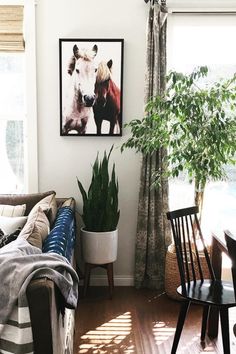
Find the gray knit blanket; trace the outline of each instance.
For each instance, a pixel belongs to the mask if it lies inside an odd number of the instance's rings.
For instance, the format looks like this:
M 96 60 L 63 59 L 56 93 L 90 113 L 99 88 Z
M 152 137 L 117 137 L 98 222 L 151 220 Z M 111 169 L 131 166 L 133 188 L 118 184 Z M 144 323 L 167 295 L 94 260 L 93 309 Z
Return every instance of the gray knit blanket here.
M 0 249 L 0 280 L 1 284 L 0 289 L 0 353 L 33 353 L 33 347 L 32 332 L 26 294 L 26 290 L 29 283 L 32 279 L 46 277 L 52 280 L 59 288 L 64 298 L 66 307 L 71 308 L 76 308 L 78 296 L 78 277 L 75 271 L 65 258 L 57 254 L 42 253 L 40 249 L 30 245 L 26 240 L 19 238 Z

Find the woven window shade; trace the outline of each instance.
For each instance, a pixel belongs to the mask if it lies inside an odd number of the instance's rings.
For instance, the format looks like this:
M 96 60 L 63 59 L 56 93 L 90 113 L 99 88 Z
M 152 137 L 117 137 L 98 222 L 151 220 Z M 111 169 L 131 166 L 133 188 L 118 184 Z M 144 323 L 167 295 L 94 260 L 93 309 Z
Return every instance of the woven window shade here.
M 24 7 L 22 6 L 10 5 L 12 6 L 5 5 L 1 5 L 0 8 L 0 51 L 9 52 L 24 51 L 23 23 L 23 13 Z

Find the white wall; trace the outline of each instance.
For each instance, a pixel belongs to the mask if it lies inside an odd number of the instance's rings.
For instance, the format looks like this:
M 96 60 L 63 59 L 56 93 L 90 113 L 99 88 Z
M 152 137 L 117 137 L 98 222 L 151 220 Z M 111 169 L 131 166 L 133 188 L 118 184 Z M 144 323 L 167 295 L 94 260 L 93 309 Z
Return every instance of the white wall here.
M 142 116 L 143 108 L 145 54 L 145 37 L 146 19 L 149 6 L 142 0 L 55 0 L 38 0 L 36 11 L 36 18 L 37 74 L 38 100 L 38 140 L 39 162 L 39 191 L 54 189 L 59 197 L 72 196 L 76 198 L 79 211 L 81 211 L 81 199 L 77 189 L 76 175 L 88 186 L 91 176 L 91 167 L 98 150 L 102 153 L 114 143 L 117 148 L 113 153 L 112 158 L 115 162 L 120 186 L 120 203 L 121 215 L 119 225 L 119 240 L 118 259 L 115 265 L 115 276 L 117 284 L 129 284 L 133 277 L 135 241 L 140 163 L 140 156 L 129 150 L 121 154 L 119 147 L 127 137 L 128 131 L 124 129 L 123 137 L 59 137 L 59 51 L 58 38 L 124 38 L 123 123 Z

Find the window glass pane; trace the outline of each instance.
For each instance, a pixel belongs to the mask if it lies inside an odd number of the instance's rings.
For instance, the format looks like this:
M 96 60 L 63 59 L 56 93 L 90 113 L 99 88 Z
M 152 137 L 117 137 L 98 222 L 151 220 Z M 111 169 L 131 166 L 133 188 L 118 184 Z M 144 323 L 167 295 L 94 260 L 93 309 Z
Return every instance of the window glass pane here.
M 168 68 L 188 73 L 198 66 L 207 65 L 209 69 L 208 80 L 213 82 L 221 78 L 231 77 L 236 71 L 236 46 L 232 46 L 236 33 L 236 17 L 232 15 L 183 15 L 178 14 L 168 17 L 168 40 L 167 44 L 168 62 Z M 231 166 L 226 166 L 228 181 L 208 182 L 205 193 L 202 225 L 206 233 L 210 234 L 213 227 L 222 230 L 229 227 L 236 229 L 235 221 L 236 209 L 236 168 Z M 194 203 L 194 187 L 188 183 L 186 174 L 182 174 L 178 180 L 172 180 L 170 183 L 170 208 L 175 209 L 193 205 Z
M 196 15 L 190 14 L 186 15 L 178 14 L 168 16 L 168 38 L 167 42 L 168 58 L 168 64 L 169 68 L 175 68 L 175 70 L 180 71 L 192 70 L 192 68 L 201 65 L 220 65 L 236 64 L 236 46 L 231 45 L 236 35 L 236 15 L 214 15 L 200 14 Z
M 24 53 L 12 53 L 8 54 L 4 53 L 0 53 L 0 107 L 0 159 L 1 163 L 0 186 L 0 193 L 21 193 L 25 191 L 24 174 L 25 176 L 24 159 L 24 132 L 25 110 L 25 80 L 24 57 Z

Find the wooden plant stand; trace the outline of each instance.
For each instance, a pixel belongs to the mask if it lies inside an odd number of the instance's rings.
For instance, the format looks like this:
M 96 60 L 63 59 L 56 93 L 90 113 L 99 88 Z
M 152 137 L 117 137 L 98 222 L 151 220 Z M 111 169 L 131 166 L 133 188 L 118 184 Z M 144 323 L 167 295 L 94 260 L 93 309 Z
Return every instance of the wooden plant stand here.
M 110 299 L 112 299 L 113 291 L 114 287 L 113 268 L 113 263 L 101 264 L 98 265 L 98 264 L 85 263 L 84 285 L 84 296 L 86 296 L 90 280 L 90 274 L 92 269 L 98 267 L 100 267 L 106 269 L 107 273 L 109 287 L 109 291 Z

